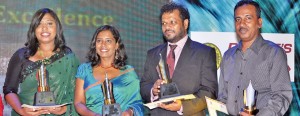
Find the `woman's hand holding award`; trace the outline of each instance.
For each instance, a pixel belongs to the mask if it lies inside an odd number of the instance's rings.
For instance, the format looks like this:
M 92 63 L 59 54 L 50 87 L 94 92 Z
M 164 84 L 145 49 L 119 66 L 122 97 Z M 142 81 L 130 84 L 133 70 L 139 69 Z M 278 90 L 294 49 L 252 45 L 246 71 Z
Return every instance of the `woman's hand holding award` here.
M 54 94 L 51 90 L 50 92 L 48 72 L 45 67 L 44 63 L 42 63 L 39 70 L 37 72 L 36 77 L 38 84 L 37 91 L 34 97 L 34 102 L 32 107 L 32 105 L 24 104 L 21 107 L 33 108 L 34 109 L 54 108 L 59 107 L 70 104 L 71 103 L 66 103 L 58 105 L 56 105 L 55 100 Z

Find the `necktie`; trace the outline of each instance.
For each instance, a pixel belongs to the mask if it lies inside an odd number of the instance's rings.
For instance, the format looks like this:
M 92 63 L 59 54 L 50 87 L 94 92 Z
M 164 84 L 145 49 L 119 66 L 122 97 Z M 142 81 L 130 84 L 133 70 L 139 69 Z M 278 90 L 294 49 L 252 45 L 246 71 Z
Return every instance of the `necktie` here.
M 174 70 L 175 62 L 175 55 L 174 51 L 177 46 L 178 45 L 169 45 L 170 47 L 171 48 L 167 57 L 167 61 L 170 77 L 171 78 L 172 78 Z

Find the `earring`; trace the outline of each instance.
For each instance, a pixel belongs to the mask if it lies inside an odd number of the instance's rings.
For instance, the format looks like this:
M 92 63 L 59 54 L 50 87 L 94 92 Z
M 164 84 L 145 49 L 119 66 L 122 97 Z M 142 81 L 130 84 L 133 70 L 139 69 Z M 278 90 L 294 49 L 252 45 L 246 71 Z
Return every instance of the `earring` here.
M 118 51 L 116 49 L 115 56 L 115 60 L 118 60 Z

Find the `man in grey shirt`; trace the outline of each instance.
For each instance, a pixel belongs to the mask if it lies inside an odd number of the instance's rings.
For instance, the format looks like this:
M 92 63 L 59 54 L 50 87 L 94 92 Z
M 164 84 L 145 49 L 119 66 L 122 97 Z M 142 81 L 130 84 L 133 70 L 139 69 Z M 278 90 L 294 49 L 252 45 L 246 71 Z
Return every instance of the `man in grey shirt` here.
M 242 0 L 236 4 L 234 9 L 235 29 L 240 41 L 236 46 L 226 51 L 223 58 L 221 66 L 221 75 L 219 81 L 219 85 L 218 100 L 226 104 L 228 112 L 232 115 L 249 115 L 244 112 L 240 112 L 240 108 L 244 108 L 243 97 L 243 91 L 248 87 L 250 80 L 254 89 L 257 91 L 256 107 L 259 111 L 257 115 L 272 116 L 283 115 L 287 111 L 292 100 L 292 93 L 286 55 L 283 49 L 271 41 L 264 40 L 260 33 L 260 29 L 262 26 L 262 19 L 260 16 L 260 6 L 256 2 L 249 0 Z

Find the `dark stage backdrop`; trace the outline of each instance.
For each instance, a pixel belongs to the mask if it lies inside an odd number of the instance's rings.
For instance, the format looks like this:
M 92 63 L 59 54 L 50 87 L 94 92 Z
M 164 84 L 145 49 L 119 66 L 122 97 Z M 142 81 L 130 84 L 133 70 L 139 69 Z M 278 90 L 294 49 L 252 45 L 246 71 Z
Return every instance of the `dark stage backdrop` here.
M 300 116 L 300 102 L 299 97 L 300 93 L 300 65 L 299 67 L 300 59 L 299 55 L 300 45 L 300 30 L 299 32 L 300 24 L 300 0 L 253 0 L 258 2 L 261 6 L 262 10 L 263 25 L 261 31 L 264 33 L 290 33 L 295 35 L 295 52 L 295 69 L 295 73 L 294 82 L 291 83 L 293 90 L 293 100 L 289 110 L 286 115 L 296 116 Z M 218 32 L 231 32 L 235 31 L 233 18 L 234 14 L 233 10 L 235 5 L 239 0 L 172 0 L 184 5 L 188 8 L 191 15 L 191 20 L 190 31 Z
M 117 27 L 120 32 L 122 40 L 125 44 L 127 55 L 129 56 L 128 63 L 129 64 L 134 66 L 139 75 L 141 75 L 147 50 L 163 42 L 161 34 L 160 23 L 158 18 L 160 7 L 164 4 L 169 0 L 95 0 L 0 0 L 0 86 L 1 94 L 2 92 L 2 88 L 5 78 L 8 63 L 13 53 L 19 48 L 24 47 L 27 37 L 27 33 L 32 16 L 38 9 L 46 7 L 55 11 L 59 17 L 63 27 L 67 45 L 74 51 L 81 62 L 86 62 L 86 55 L 88 51 L 88 46 L 97 27 L 105 24 L 109 24 Z M 8 116 L 8 104 L 5 107 L 5 116 Z
M 75 52 L 77 56 L 82 62 L 86 61 L 85 57 L 88 50 L 89 43 L 96 28 L 101 25 L 108 24 L 116 26 L 119 30 L 129 57 L 128 64 L 133 65 L 140 77 L 143 72 L 143 67 L 147 50 L 163 42 L 160 25 L 158 18 L 160 7 L 170 0 L 48 0 L 0 0 L 0 88 L 1 94 L 9 59 L 16 50 L 24 46 L 30 21 L 34 12 L 41 8 L 46 7 L 53 9 L 58 15 L 62 23 L 67 45 Z M 299 43 L 300 1 L 296 0 L 274 0 L 270 1 L 259 1 L 263 10 L 264 25 L 262 31 L 270 33 L 291 33 L 295 34 L 295 47 L 296 51 L 295 56 L 295 82 L 292 83 L 293 87 L 294 99 L 292 104 L 291 111 L 287 114 L 298 116 L 299 114 L 299 72 L 299 52 L 300 48 Z M 174 0 L 177 2 L 184 5 L 190 10 L 191 18 L 191 24 L 190 31 L 234 32 L 233 13 L 234 4 L 239 0 Z M 4 116 L 9 116 L 10 108 L 6 104 Z

